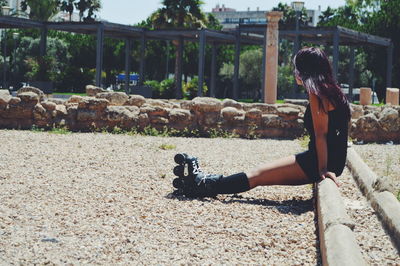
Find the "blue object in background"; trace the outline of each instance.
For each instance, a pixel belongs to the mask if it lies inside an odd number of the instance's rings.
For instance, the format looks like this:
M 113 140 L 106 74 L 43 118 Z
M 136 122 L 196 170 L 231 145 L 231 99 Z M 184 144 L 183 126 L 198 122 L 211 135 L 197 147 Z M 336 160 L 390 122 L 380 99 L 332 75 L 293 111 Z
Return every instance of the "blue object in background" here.
M 130 82 L 132 82 L 136 83 L 139 79 L 139 75 L 137 74 L 130 74 Z M 117 82 L 125 82 L 125 74 L 119 74 L 115 77 L 117 78 Z

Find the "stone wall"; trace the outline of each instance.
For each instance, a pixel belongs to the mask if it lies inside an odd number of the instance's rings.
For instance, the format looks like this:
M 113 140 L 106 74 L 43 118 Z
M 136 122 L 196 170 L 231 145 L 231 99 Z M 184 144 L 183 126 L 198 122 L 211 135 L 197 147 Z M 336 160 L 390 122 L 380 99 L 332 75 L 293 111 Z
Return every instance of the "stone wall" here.
M 106 92 L 102 90 L 93 93 L 91 97 L 72 96 L 68 101 L 46 98 L 35 89 L 25 89 L 18 91 L 16 98 L 11 96 L 7 91 L 0 91 L 0 128 L 10 128 L 29 129 L 33 126 L 44 128 L 59 127 L 66 127 L 74 131 L 112 130 L 115 126 L 125 130 L 135 129 L 142 130 L 147 127 L 152 127 L 160 130 L 166 127 L 172 129 L 181 130 L 185 129 L 206 132 L 212 129 L 216 129 L 234 133 L 243 137 L 251 135 L 266 138 L 294 138 L 302 135 L 304 131 L 303 118 L 305 108 L 303 103 L 268 104 L 258 103 L 251 104 L 241 103 L 228 99 L 221 101 L 213 98 L 201 97 L 196 98 L 191 101 L 181 100 L 164 100 L 146 99 L 138 95 L 129 95 L 119 92 Z M 400 129 L 399 107 L 364 107 L 353 105 L 353 117 L 350 129 L 350 136 L 355 139 L 367 141 L 400 141 Z

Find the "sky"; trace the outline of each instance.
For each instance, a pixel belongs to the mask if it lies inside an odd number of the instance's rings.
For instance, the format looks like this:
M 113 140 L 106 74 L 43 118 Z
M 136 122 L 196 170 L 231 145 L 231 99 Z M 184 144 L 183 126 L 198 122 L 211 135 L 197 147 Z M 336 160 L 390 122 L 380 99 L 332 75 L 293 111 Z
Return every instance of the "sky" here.
M 123 24 L 128 24 L 132 25 L 140 22 L 146 19 L 149 15 L 160 7 L 161 7 L 161 0 L 102 0 L 102 9 L 99 15 L 100 18 L 111 22 Z M 258 6 L 262 10 L 270 10 L 281 2 L 286 3 L 290 6 L 291 1 L 277 0 L 228 0 L 224 1 L 216 0 L 203 0 L 204 4 L 202 8 L 204 12 L 210 12 L 218 3 L 221 7 L 222 3 L 227 7 L 236 9 L 238 11 L 246 11 L 248 7 L 251 10 L 256 10 Z M 329 6 L 333 8 L 336 8 L 345 4 L 345 0 L 304 0 L 306 9 L 317 9 L 320 5 L 323 11 Z

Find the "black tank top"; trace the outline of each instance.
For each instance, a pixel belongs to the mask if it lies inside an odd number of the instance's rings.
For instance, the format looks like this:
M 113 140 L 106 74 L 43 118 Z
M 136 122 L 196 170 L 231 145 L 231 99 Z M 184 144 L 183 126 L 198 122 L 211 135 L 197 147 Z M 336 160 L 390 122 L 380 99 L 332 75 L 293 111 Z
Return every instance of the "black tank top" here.
M 342 173 L 346 160 L 347 152 L 348 130 L 348 124 L 345 106 L 339 106 L 333 110 L 328 112 L 328 132 L 327 137 L 328 159 L 328 170 L 336 173 L 336 175 L 340 175 Z M 305 112 L 304 117 L 304 124 L 310 136 L 310 141 L 308 145 L 310 151 L 316 155 L 315 137 L 310 106 L 308 105 Z

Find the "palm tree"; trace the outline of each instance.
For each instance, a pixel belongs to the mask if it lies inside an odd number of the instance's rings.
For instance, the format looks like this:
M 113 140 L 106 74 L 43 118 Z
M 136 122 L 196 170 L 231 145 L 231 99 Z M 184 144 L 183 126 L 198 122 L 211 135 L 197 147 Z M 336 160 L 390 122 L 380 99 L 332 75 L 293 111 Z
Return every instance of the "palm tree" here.
M 205 14 L 202 11 L 200 7 L 203 3 L 202 1 L 198 0 L 163 0 L 162 4 L 165 5 L 156 11 L 150 16 L 150 20 L 153 27 L 157 29 L 166 29 L 170 28 L 183 29 L 195 29 L 206 28 L 207 19 Z M 178 69 L 178 65 L 181 60 L 179 51 L 180 40 L 175 40 L 173 43 L 176 49 L 175 66 L 175 85 L 178 89 Z M 182 98 L 182 91 L 176 91 L 176 98 Z

